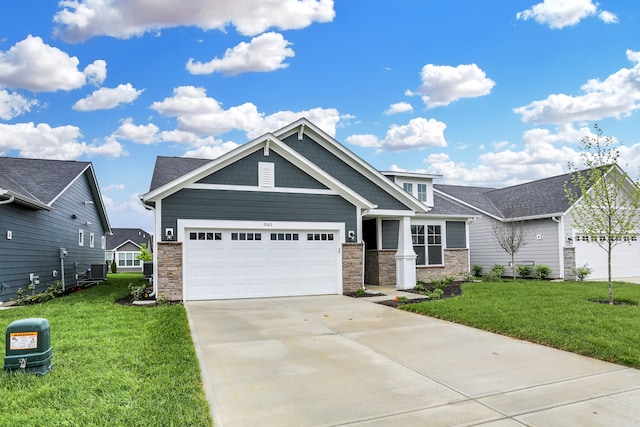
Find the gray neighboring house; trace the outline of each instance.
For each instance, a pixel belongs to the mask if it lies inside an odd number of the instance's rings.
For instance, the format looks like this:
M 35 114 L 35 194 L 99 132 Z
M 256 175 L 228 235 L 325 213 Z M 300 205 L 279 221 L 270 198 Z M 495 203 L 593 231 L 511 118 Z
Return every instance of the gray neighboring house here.
M 145 244 L 149 251 L 152 251 L 152 236 L 147 232 L 138 228 L 113 228 L 111 234 L 106 235 L 106 248 L 105 259 L 111 263 L 115 258 L 118 272 L 143 272 L 143 262 L 137 258 L 141 252 L 141 245 Z
M 90 162 L 68 161 L 0 157 L 0 303 L 15 298 L 17 289 L 26 289 L 30 283 L 34 283 L 38 292 L 42 291 L 55 281 L 62 281 L 67 288 L 77 285 L 87 275 L 87 271 L 92 264 L 104 264 L 106 236 L 111 230 L 93 167 Z
M 512 220 L 510 212 L 514 212 L 527 221 L 532 231 L 529 243 L 516 254 L 515 264 L 544 265 L 551 267 L 553 278 L 572 280 L 575 278 L 573 270 L 576 266 L 588 265 L 593 271 L 588 279 L 607 279 L 607 261 L 606 252 L 595 243 L 588 241 L 598 236 L 586 236 L 573 226 L 572 208 L 565 193 L 565 183 L 570 184 L 570 173 L 503 188 L 473 187 L 435 184 L 434 193 L 457 203 L 461 203 L 475 212 L 477 219 L 469 227 L 470 262 L 484 267 L 485 271 L 495 264 L 506 265 L 505 274 L 511 274 L 511 257 L 496 244 L 492 224 L 496 222 L 507 222 Z M 612 275 L 617 278 L 634 277 L 640 276 L 640 243 L 635 233 L 625 237 L 626 244 L 621 244 L 614 248 L 613 255 Z M 616 166 L 611 173 L 621 173 L 620 168 Z
M 193 300 L 327 294 L 341 294 L 368 285 L 393 285 L 401 289 L 413 288 L 418 280 L 465 274 L 469 271 L 468 225 L 474 211 L 463 205 L 433 194 L 433 180 L 440 176 L 378 171 L 306 119 L 300 119 L 272 133 L 268 133 L 213 160 L 188 158 L 157 157 L 149 192 L 141 197 L 143 204 L 154 211 L 154 293 L 156 297 L 174 300 Z

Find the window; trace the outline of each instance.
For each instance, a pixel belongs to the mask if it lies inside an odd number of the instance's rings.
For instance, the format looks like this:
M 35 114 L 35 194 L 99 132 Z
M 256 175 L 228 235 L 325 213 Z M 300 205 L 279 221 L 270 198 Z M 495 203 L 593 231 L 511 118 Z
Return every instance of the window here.
M 260 241 L 261 239 L 261 233 L 252 233 L 236 232 L 232 232 L 231 235 L 231 240 L 236 241 L 238 240 L 243 241 Z
M 118 267 L 140 267 L 140 260 L 136 258 L 141 252 L 118 252 Z
M 413 194 L 413 184 L 411 183 L 403 183 L 403 187 L 404 191 L 405 191 L 410 194 Z
M 80 246 L 84 246 L 84 230 L 80 229 L 78 233 L 78 245 Z
M 298 241 L 299 239 L 299 234 L 297 233 L 271 233 L 270 236 L 270 240 L 275 241 Z
M 105 260 L 109 262 L 110 265 L 112 260 L 113 260 L 113 256 L 114 256 L 113 252 L 108 251 L 108 252 L 105 253 Z
M 427 184 L 419 184 L 421 183 L 417 184 L 417 192 L 418 200 L 422 202 L 426 202 L 427 200 Z
M 334 234 L 332 233 L 308 233 L 307 236 L 307 240 L 309 241 L 313 240 L 318 241 L 333 241 L 334 239 Z
M 90 233 L 89 238 L 89 246 L 90 248 L 94 248 L 95 240 L 94 233 Z
M 412 242 L 414 251 L 417 255 L 416 265 L 443 265 L 442 244 L 442 227 L 439 225 L 411 225 Z
M 189 235 L 189 240 L 215 240 L 217 241 L 222 240 L 222 233 L 220 232 L 190 232 Z
M 106 249 L 106 236 L 102 235 L 101 238 L 101 249 Z

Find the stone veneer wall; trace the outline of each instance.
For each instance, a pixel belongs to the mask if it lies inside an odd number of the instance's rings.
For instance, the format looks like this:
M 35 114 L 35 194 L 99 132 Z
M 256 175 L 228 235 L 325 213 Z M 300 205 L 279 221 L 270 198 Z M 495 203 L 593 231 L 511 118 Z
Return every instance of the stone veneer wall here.
M 563 247 L 564 265 L 564 280 L 574 280 L 576 279 L 575 275 L 574 270 L 576 266 L 575 251 L 575 247 Z
M 387 250 L 370 250 L 366 252 L 366 260 L 365 283 L 372 285 L 395 286 L 396 282 L 396 264 L 395 257 L 397 250 L 393 249 Z
M 182 242 L 158 242 L 157 247 L 157 289 L 156 298 L 161 299 L 165 299 L 171 301 L 179 301 L 183 300 L 182 283 Z
M 450 276 L 459 279 L 463 278 L 461 272 L 465 275 L 469 273 L 469 253 L 468 249 L 444 249 L 444 257 L 445 265 L 443 266 L 432 267 L 428 266 L 417 266 L 416 279 L 421 280 L 427 283 L 432 280 L 439 280 Z
M 342 246 L 342 272 L 343 292 L 352 292 L 362 287 L 363 281 L 363 254 L 364 244 L 360 243 L 344 243 Z

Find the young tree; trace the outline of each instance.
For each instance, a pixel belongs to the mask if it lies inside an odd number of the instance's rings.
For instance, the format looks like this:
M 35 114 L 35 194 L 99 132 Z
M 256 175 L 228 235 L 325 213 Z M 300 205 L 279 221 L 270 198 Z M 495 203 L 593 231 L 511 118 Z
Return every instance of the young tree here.
M 146 243 L 141 243 L 140 245 L 141 251 L 140 249 L 140 254 L 135 257 L 139 260 L 141 260 L 144 262 L 148 262 L 153 260 L 153 257 L 151 253 L 148 248 Z
M 614 303 L 612 280 L 612 249 L 623 242 L 630 242 L 630 236 L 640 232 L 640 194 L 638 183 L 632 180 L 617 164 L 620 157 L 619 143 L 609 136 L 604 137 L 601 128 L 595 124 L 595 137 L 586 137 L 582 139 L 581 161 L 588 169 L 579 171 L 573 163 L 569 163 L 570 178 L 565 184 L 565 193 L 572 208 L 574 228 L 590 237 L 589 242 L 596 244 L 607 253 L 609 305 Z
M 513 279 L 516 280 L 516 276 L 517 270 L 515 262 L 515 256 L 522 248 L 528 244 L 533 233 L 533 230 L 530 222 L 525 220 L 515 207 L 503 212 L 507 218 L 503 222 L 497 221 L 493 222 L 492 227 L 493 234 L 496 242 L 511 258 L 511 263 Z

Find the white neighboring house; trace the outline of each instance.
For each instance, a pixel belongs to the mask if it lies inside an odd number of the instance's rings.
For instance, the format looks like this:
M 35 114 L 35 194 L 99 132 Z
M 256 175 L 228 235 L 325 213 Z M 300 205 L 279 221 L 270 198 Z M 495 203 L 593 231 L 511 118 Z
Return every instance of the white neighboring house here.
M 516 265 L 546 265 L 552 268 L 551 278 L 575 279 L 573 268 L 587 264 L 593 270 L 588 279 L 607 279 L 607 253 L 591 240 L 602 236 L 587 236 L 573 227 L 572 207 L 565 194 L 565 184 L 571 185 L 570 173 L 557 176 L 499 189 L 493 188 L 444 185 L 433 185 L 435 194 L 463 204 L 477 212 L 479 218 L 469 226 L 470 261 L 472 265 L 482 265 L 485 271 L 495 264 L 504 264 L 506 276 L 511 273 L 511 257 L 496 243 L 492 225 L 496 222 L 507 222 L 512 219 L 508 217 L 508 212 L 517 212 L 530 226 L 531 234 L 528 244 L 517 253 L 515 261 Z M 614 279 L 621 279 L 640 276 L 640 244 L 637 233 L 623 237 L 624 242 L 614 247 L 612 254 L 612 274 Z M 617 164 L 611 173 L 623 173 Z
M 112 235 L 107 235 L 106 240 L 106 247 L 105 258 L 111 266 L 112 260 L 116 260 L 117 272 L 143 272 L 143 262 L 137 258 L 141 252 L 141 245 L 145 243 L 150 252 L 152 249 L 152 236 L 147 232 L 138 228 L 112 228 Z

